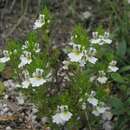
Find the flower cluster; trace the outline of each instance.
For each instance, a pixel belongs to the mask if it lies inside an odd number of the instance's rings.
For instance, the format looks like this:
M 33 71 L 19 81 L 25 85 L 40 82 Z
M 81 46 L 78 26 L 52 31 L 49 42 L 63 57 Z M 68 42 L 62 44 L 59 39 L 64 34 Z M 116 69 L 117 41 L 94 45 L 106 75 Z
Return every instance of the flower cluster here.
M 10 60 L 10 56 L 8 50 L 4 50 L 3 53 L 3 57 L 0 58 L 0 63 L 5 63 L 9 61 Z
M 90 103 L 92 106 L 92 110 L 93 108 L 92 113 L 92 114 L 96 116 L 97 118 L 97 116 L 101 116 L 102 118 L 103 128 L 106 130 L 112 130 L 112 127 L 111 120 L 113 116 L 113 113 L 112 115 L 110 107 L 106 106 L 104 102 L 99 101 L 95 96 L 96 96 L 96 92 L 95 91 L 91 91 L 91 94 L 89 95 L 87 100 L 89 104 Z
M 118 61 L 112 60 L 109 64 L 108 68 L 108 72 L 115 72 L 119 70 L 120 69 L 116 66 L 117 62 Z
M 107 107 L 104 102 L 99 101 L 96 97 L 96 92 L 94 91 L 90 91 L 92 92 L 88 95 L 86 92 L 87 100 L 87 101 L 90 105 L 91 103 L 92 109 L 93 107 L 92 114 L 94 114 L 96 116 L 100 116 L 101 114 L 105 114 L 104 113 L 109 111 L 110 109 L 110 107 Z
M 23 83 L 19 86 L 17 87 L 27 88 L 31 85 L 33 87 L 38 87 L 42 85 L 48 81 L 49 77 L 47 75 L 44 79 L 43 76 L 43 71 L 44 73 L 43 69 L 37 68 L 36 69 L 34 73 L 33 71 L 32 77 L 30 77 L 29 72 L 27 70 L 23 71 L 24 79 L 22 82 Z
M 105 84 L 106 83 L 108 79 L 105 72 L 103 71 L 105 70 L 99 70 L 98 73 L 98 75 L 95 75 L 90 78 L 90 80 L 91 82 L 96 81 L 101 84 Z M 120 69 L 116 66 L 117 62 L 114 60 L 113 60 L 109 63 L 107 71 L 108 73 L 111 72 L 115 72 L 119 70 Z
M 59 91 L 58 96 L 56 99 L 61 98 L 61 100 L 65 105 L 68 98 L 71 102 L 67 105 L 57 106 L 57 110 L 55 114 L 51 115 L 53 123 L 59 125 L 55 127 L 64 126 L 71 119 L 73 114 L 69 111 L 68 106 L 72 105 L 74 101 L 71 101 L 71 97 L 74 97 L 77 93 L 76 100 L 76 105 L 78 99 L 81 104 L 82 110 L 85 112 L 89 111 L 93 114 L 92 118 L 98 117 L 102 117 L 102 121 L 104 122 L 104 128 L 109 127 L 113 128 L 109 124 L 112 117 L 111 108 L 107 106 L 105 102 L 104 102 L 97 96 L 95 91 L 93 91 L 93 86 L 97 90 L 96 86 L 103 85 L 107 83 L 110 79 L 109 75 L 118 71 L 117 62 L 111 55 L 107 57 L 108 56 L 102 54 L 102 47 L 108 47 L 112 42 L 111 38 L 109 33 L 107 32 L 101 35 L 97 32 L 93 32 L 92 35 L 93 37 L 86 42 L 87 38 L 82 37 L 78 36 L 83 33 L 84 35 L 84 31 L 78 29 L 78 35 L 74 35 L 69 44 L 69 50 L 67 47 L 66 55 L 63 55 L 68 58 L 62 57 L 60 61 L 60 52 L 59 50 L 56 59 L 52 58 L 54 56 L 49 52 L 53 52 L 53 48 L 49 48 L 52 46 L 45 45 L 43 49 L 45 53 L 42 53 L 41 49 L 39 44 L 34 37 L 29 39 L 23 44 L 19 50 L 15 49 L 11 53 L 5 49 L 3 52 L 3 57 L 0 58 L 0 63 L 5 63 L 12 59 L 11 55 L 14 53 L 19 53 L 17 56 L 19 60 L 15 69 L 17 74 L 20 79 L 21 83 L 16 85 L 17 87 L 24 88 L 34 87 L 38 87 L 43 85 L 52 79 L 50 84 L 45 84 L 49 86 L 45 92 L 52 93 L 49 95 L 48 93 L 46 97 L 42 95 L 36 95 L 36 103 L 37 99 L 42 101 L 46 105 L 41 105 L 39 100 L 38 102 L 41 106 L 39 107 L 47 106 L 47 108 L 54 104 L 50 100 L 55 93 Z M 40 14 L 38 18 L 35 22 L 33 26 L 34 30 L 38 29 L 44 26 L 47 28 L 46 33 L 50 30 L 45 26 L 48 22 L 45 14 Z M 37 124 L 36 119 L 36 115 L 38 111 L 37 108 L 34 107 L 31 112 L 29 110 L 27 113 L 27 120 L 32 120 L 33 124 Z M 16 103 L 21 106 L 23 106 L 25 102 L 25 97 L 20 92 L 19 95 L 15 96 Z M 6 103 L 2 109 L 6 112 L 10 111 Z M 81 117 L 80 112 L 79 114 L 76 107 L 75 111 L 77 112 L 74 117 L 76 116 Z M 65 90 L 66 86 L 68 87 L 65 93 L 61 94 L 61 90 Z M 52 113 L 52 111 L 44 109 L 49 113 L 43 113 L 48 115 Z M 78 94 L 84 95 L 85 90 L 85 98 L 81 98 Z M 5 99 L 7 100 L 11 97 L 6 94 Z M 47 40 L 49 44 L 48 35 L 48 32 L 45 36 Z M 48 69 L 45 68 L 49 68 L 50 73 L 47 74 Z M 53 65 L 53 61 L 51 58 L 56 61 Z M 36 94 L 41 94 L 38 90 Z M 75 83 L 76 87 L 72 85 Z M 57 87 L 58 84 L 61 87 Z M 41 88 L 37 89 L 41 91 Z M 107 46 L 102 46 L 106 44 Z M 43 97 L 41 99 L 38 97 Z M 51 103 L 48 105 L 49 101 Z M 0 109 L 0 114 L 2 111 Z M 42 100 L 45 98 L 45 101 Z
M 93 32 L 92 34 L 93 38 L 89 41 L 91 42 L 89 43 L 101 45 L 107 44 L 111 44 L 112 42 L 112 40 L 110 38 L 109 32 L 105 32 L 104 35 L 98 35 L 98 32 Z
M 72 45 L 72 50 L 69 54 L 68 52 L 68 56 L 71 62 L 76 62 L 80 64 L 80 66 L 84 66 L 88 60 L 89 63 L 95 64 L 98 59 L 95 57 L 96 53 L 96 49 L 92 47 L 91 47 L 87 49 L 86 50 L 83 46 L 82 48 L 81 45 L 77 44 L 71 42 L 70 45 Z
M 20 86 L 19 84 L 18 87 L 27 88 L 31 85 L 32 87 L 36 86 L 37 87 L 42 85 L 47 82 L 50 77 L 48 74 L 49 77 L 46 76 L 44 79 L 43 76 L 44 72 L 42 68 L 40 68 L 36 67 L 35 70 L 33 69 L 34 72 L 33 72 L 31 77 L 30 74 L 28 73 L 30 73 L 27 69 L 27 68 L 33 61 L 33 56 L 34 58 L 35 54 L 40 53 L 39 43 L 32 43 L 32 46 L 31 43 L 28 41 L 25 41 L 25 44 L 22 45 L 21 50 L 22 53 L 20 55 L 19 60 L 20 58 L 20 63 L 18 65 L 18 70 L 19 68 L 21 72 L 22 71 L 20 75 L 24 75 L 22 76 L 23 80 Z M 5 63 L 9 61 L 10 59 L 11 61 L 11 55 L 14 53 L 18 54 L 17 50 L 12 51 L 14 52 L 9 52 L 6 50 L 4 50 L 3 53 L 3 57 L 0 58 L 0 62 L 3 63 Z M 30 51 L 30 45 L 31 46 L 31 49 Z
M 101 71 L 98 71 L 98 75 L 93 75 L 95 76 L 90 77 L 90 81 L 92 82 L 96 81 L 101 84 L 105 84 L 107 82 L 108 78 L 107 79 L 106 74 L 103 70 L 99 70 Z

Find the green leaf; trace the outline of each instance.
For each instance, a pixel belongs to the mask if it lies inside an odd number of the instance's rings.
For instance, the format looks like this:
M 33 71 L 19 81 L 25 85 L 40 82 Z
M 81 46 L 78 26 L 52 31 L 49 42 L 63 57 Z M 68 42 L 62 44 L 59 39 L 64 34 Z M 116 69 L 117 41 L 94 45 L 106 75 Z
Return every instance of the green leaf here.
M 124 113 L 124 109 L 125 111 L 124 106 L 124 105 L 122 101 L 120 101 L 122 100 L 116 97 L 112 97 L 110 101 L 110 105 L 111 103 L 113 113 L 117 115 Z
M 121 84 L 123 85 L 118 85 L 118 87 L 122 92 L 126 93 L 127 89 L 127 85 Z
M 130 71 L 130 65 L 129 65 L 122 67 L 120 70 L 120 72 L 123 72 Z
M 118 73 L 112 73 L 111 76 L 111 78 L 115 81 L 119 83 L 125 83 L 124 77 L 122 76 Z
M 5 64 L 1 63 L 0 64 L 0 72 L 2 72 L 4 70 L 5 66 Z
M 104 29 L 102 25 L 99 25 L 101 26 L 97 27 L 95 31 L 98 32 L 99 35 L 104 35 L 105 30 Z
M 80 25 L 76 25 L 74 29 L 73 36 L 73 40 L 76 44 L 80 44 L 81 46 L 88 47 L 89 39 L 87 33 L 87 31 Z
M 122 41 L 118 43 L 117 50 L 117 54 L 120 58 L 121 57 L 125 56 L 127 48 L 127 45 L 125 40 L 122 40 Z
M 128 106 L 129 104 L 130 106 L 130 98 L 128 98 L 126 102 Z

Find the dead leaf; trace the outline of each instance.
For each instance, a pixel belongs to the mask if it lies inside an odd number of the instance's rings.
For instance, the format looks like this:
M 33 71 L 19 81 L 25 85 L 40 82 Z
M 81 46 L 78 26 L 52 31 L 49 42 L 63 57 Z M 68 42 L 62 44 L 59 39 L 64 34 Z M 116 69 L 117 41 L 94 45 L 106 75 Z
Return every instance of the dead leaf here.
M 13 71 L 11 67 L 9 66 L 5 67 L 5 68 L 2 73 L 2 77 L 5 79 L 10 79 L 12 77 Z
M 15 116 L 0 116 L 0 121 L 12 121 L 17 120 L 17 117 Z

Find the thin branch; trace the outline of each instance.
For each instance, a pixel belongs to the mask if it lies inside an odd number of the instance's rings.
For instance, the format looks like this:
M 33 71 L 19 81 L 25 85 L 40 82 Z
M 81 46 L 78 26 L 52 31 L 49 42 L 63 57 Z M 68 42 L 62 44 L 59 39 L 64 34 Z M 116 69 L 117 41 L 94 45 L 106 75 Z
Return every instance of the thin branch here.
M 41 4 L 41 0 L 38 0 L 38 7 L 36 13 L 36 17 L 39 13 Z
M 13 0 L 9 10 L 10 14 L 11 13 L 13 9 L 16 2 L 16 0 Z
M 27 12 L 28 8 L 29 0 L 26 0 L 26 7 L 25 7 L 23 15 L 19 18 L 17 22 L 7 34 L 4 34 L 3 33 L 2 38 L 5 39 L 10 36 L 21 23 L 25 16 Z

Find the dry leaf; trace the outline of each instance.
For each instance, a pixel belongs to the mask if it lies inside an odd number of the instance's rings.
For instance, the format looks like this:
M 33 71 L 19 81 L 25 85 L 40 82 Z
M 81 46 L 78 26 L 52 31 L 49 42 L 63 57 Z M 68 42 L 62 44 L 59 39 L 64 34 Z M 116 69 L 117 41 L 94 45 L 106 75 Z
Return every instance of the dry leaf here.
M 17 117 L 15 116 L 0 116 L 0 121 L 12 121 L 17 120 Z

